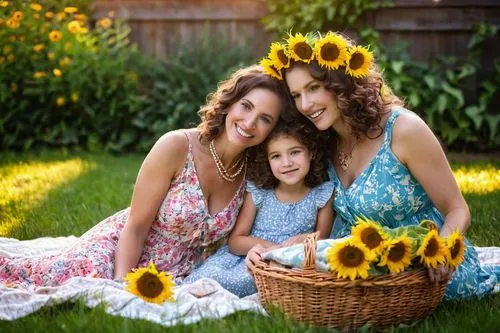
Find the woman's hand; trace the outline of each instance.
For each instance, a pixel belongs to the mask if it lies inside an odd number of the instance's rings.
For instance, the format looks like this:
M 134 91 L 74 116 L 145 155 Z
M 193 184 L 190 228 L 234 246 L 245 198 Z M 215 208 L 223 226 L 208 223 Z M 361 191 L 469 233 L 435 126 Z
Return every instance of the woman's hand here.
M 435 268 L 429 267 L 428 270 L 428 274 L 431 281 L 432 282 L 436 283 L 447 280 L 450 280 L 454 272 L 454 269 L 447 265 L 440 265 Z

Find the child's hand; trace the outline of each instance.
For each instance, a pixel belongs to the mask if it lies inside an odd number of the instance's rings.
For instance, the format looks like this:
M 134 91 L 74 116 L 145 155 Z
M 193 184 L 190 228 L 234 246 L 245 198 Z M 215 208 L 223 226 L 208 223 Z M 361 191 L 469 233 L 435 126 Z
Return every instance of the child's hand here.
M 262 259 L 262 253 L 265 249 L 262 245 L 258 244 L 257 244 L 248 251 L 246 259 L 247 266 L 249 262 L 250 263 L 255 264 Z

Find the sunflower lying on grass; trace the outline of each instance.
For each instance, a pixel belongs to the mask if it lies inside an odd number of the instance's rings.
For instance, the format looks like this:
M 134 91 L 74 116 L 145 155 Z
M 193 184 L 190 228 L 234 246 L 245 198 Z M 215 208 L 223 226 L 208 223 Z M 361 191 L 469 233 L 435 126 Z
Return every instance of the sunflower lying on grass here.
M 374 275 L 390 273 L 398 273 L 416 267 L 435 268 L 439 265 L 448 265 L 455 268 L 463 261 L 465 250 L 464 237 L 457 230 L 445 239 L 439 236 L 436 225 L 431 221 L 425 219 L 419 226 L 406 226 L 393 229 L 381 226 L 375 222 L 364 218 L 358 218 L 357 223 L 352 229 L 351 236 L 340 242 L 335 242 L 326 252 L 326 259 L 331 271 L 341 278 L 348 278 L 352 280 L 359 278 L 366 278 L 370 275 Z
M 175 285 L 170 274 L 163 272 L 159 272 L 153 262 L 150 262 L 148 267 L 138 268 L 133 270 L 126 275 L 122 280 L 127 281 L 126 290 L 148 302 L 160 304 L 167 300 L 170 301 L 174 301 L 173 294 L 173 288 Z

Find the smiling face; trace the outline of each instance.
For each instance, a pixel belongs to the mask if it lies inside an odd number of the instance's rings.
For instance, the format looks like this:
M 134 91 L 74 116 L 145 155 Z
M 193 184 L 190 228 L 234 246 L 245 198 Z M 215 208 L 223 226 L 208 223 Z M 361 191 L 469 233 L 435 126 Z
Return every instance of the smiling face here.
M 229 141 L 236 145 L 242 146 L 246 148 L 256 145 L 264 141 L 279 119 L 282 103 L 279 97 L 274 93 L 267 89 L 261 88 L 254 88 L 239 100 L 229 107 L 228 113 L 225 122 L 225 129 Z
M 325 83 L 314 78 L 307 67 L 303 65 L 297 65 L 286 71 L 285 78 L 287 84 L 292 98 L 299 112 L 312 121 L 319 130 L 325 130 L 332 126 L 342 118 L 336 102 L 335 94 L 325 88 Z
M 298 141 L 295 137 L 283 134 L 277 136 L 272 138 L 267 145 L 267 155 L 270 167 L 273 174 L 281 183 L 288 185 L 294 185 L 303 184 L 305 178 L 309 172 L 312 156 L 307 147 Z

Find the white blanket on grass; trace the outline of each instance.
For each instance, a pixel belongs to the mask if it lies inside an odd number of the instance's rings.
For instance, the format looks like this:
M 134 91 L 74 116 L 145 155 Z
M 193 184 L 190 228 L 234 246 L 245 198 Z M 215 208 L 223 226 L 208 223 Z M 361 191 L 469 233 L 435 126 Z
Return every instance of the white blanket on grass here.
M 42 288 L 34 292 L 21 289 L 8 288 L 0 284 L 0 320 L 14 320 L 35 312 L 44 306 L 48 306 L 81 299 L 88 307 L 95 307 L 103 303 L 107 313 L 124 317 L 145 319 L 166 326 L 171 326 L 181 323 L 188 324 L 196 322 L 202 319 L 215 318 L 221 318 L 237 311 L 251 310 L 266 314 L 256 294 L 241 299 L 223 288 L 214 280 L 204 279 L 198 281 L 191 285 L 184 285 L 174 288 L 176 302 L 166 302 L 162 305 L 148 303 L 124 290 L 122 284 L 111 280 L 79 277 L 75 277 L 59 287 Z M 41 238 L 23 241 L 7 238 L 0 238 L 0 256 L 19 257 L 25 256 L 56 253 L 76 241 L 78 237 L 71 236 L 54 238 Z M 500 266 L 500 247 L 482 247 L 477 249 L 481 264 L 488 264 Z M 202 298 L 198 298 L 189 293 L 189 289 L 200 283 L 212 283 L 217 288 L 216 292 Z
M 123 284 L 111 280 L 82 277 L 75 277 L 58 287 L 52 287 L 40 288 L 35 292 L 22 289 L 8 288 L 0 283 L 0 320 L 14 320 L 35 312 L 45 306 L 50 306 L 70 301 L 82 300 L 87 307 L 95 307 L 103 304 L 107 313 L 124 317 L 144 319 L 166 326 L 194 323 L 202 319 L 221 318 L 237 311 L 250 310 L 266 313 L 259 301 L 257 294 L 241 299 L 221 287 L 216 281 L 209 279 L 202 279 L 191 285 L 182 285 L 174 288 L 175 302 L 166 302 L 161 305 L 146 302 L 123 289 Z M 77 237 L 44 238 L 24 241 L 6 238 L 0 238 L 0 256 L 15 257 L 56 253 L 75 242 Z M 216 292 L 201 298 L 197 298 L 189 292 L 190 287 L 209 282 L 216 288 Z

